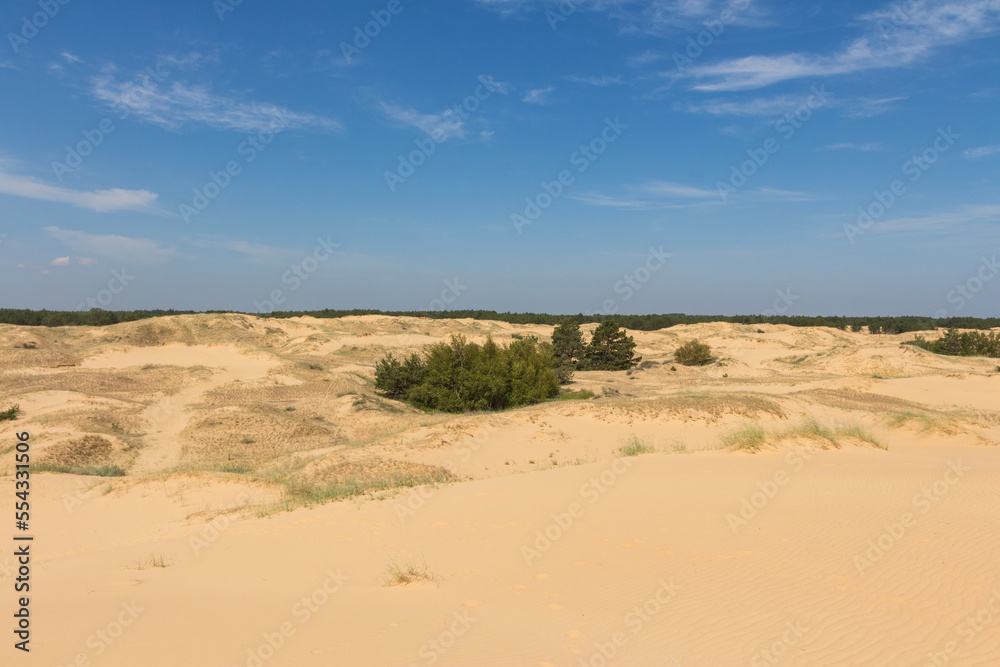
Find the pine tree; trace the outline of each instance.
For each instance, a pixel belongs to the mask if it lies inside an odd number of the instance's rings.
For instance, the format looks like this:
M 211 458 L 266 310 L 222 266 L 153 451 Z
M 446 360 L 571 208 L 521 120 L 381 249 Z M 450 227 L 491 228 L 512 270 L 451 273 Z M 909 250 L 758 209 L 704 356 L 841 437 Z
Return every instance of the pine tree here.
M 636 346 L 633 338 L 626 333 L 624 329 L 620 329 L 616 321 L 608 319 L 596 328 L 584 353 L 586 367 L 591 370 L 627 370 L 638 364 L 641 358 L 635 357 L 634 350 Z

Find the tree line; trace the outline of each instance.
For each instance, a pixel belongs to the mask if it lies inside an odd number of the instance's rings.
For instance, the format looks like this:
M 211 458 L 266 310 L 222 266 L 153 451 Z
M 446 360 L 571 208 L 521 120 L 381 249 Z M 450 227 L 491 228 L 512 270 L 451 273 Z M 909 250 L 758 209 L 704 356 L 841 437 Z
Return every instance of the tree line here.
M 642 331 L 665 329 L 676 325 L 712 322 L 727 322 L 747 325 L 781 324 L 799 327 L 828 327 L 844 330 L 860 331 L 866 328 L 871 333 L 895 334 L 948 328 L 982 330 L 1000 327 L 1000 318 L 947 317 L 939 318 L 916 316 L 881 317 L 750 315 L 729 316 L 717 315 L 656 314 L 638 315 L 556 315 L 540 313 L 516 313 L 485 310 L 425 311 L 384 311 L 373 309 L 290 311 L 278 311 L 267 313 L 244 313 L 226 310 L 195 311 L 185 310 L 143 310 L 121 311 L 95 308 L 87 311 L 61 311 L 18 309 L 0 309 L 0 323 L 27 326 L 104 326 L 164 316 L 202 313 L 213 314 L 235 313 L 262 317 L 285 318 L 299 317 L 332 318 L 367 315 L 445 319 L 467 318 L 484 321 L 500 321 L 512 324 L 556 325 L 565 319 L 581 324 L 602 323 L 610 319 L 628 329 Z

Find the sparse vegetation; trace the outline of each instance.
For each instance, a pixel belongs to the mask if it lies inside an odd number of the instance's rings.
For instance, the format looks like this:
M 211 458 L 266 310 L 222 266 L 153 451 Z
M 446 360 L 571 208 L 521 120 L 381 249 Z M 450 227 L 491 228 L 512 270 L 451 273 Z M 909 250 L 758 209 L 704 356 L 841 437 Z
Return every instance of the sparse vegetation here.
M 595 396 L 594 392 L 587 390 L 580 390 L 578 391 L 565 391 L 556 396 L 556 400 L 586 400 L 594 398 Z
M 433 581 L 434 577 L 430 572 L 425 561 L 419 564 L 410 562 L 403 566 L 400 566 L 397 561 L 393 560 L 388 564 L 386 573 L 384 576 L 384 586 L 403 586 L 416 583 L 421 583 Z
M 111 464 L 92 466 L 75 466 L 44 462 L 31 464 L 31 468 L 32 472 L 51 472 L 86 476 L 107 477 L 121 477 L 126 475 L 125 469 L 118 465 Z
M 692 366 L 701 366 L 709 364 L 713 360 L 710 346 L 697 340 L 692 340 L 681 345 L 674 353 L 674 360 L 681 365 Z
M 142 570 L 154 568 L 167 568 L 170 564 L 165 561 L 164 557 L 160 554 L 151 554 L 145 561 L 134 561 L 132 566 L 127 569 Z
M 645 442 L 634 435 L 627 439 L 619 450 L 620 456 L 635 456 L 656 452 L 655 447 Z
M 751 422 L 747 422 L 730 431 L 723 436 L 723 445 L 727 448 L 752 452 L 756 452 L 763 448 L 766 438 L 765 432 L 762 426 L 756 423 Z
M 7 410 L 0 413 L 0 421 L 6 421 L 15 419 L 19 416 L 21 412 L 19 404 L 14 404 Z

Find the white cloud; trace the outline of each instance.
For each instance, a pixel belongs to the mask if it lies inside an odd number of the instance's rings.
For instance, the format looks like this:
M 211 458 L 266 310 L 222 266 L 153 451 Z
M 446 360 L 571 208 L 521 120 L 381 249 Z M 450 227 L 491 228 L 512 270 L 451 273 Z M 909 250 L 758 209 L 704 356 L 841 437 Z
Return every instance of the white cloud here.
M 968 160 L 973 160 L 994 155 L 1000 153 L 1000 145 L 988 145 L 971 149 L 964 151 L 964 157 Z
M 383 102 L 381 102 L 382 110 L 389 119 L 406 126 L 416 127 L 437 141 L 444 141 L 451 138 L 464 138 L 467 134 L 464 122 L 457 113 L 450 109 L 436 114 L 423 114 L 410 107 L 403 107 Z
M 648 193 L 665 197 L 698 198 L 710 198 L 719 196 L 717 192 L 694 187 L 667 181 L 651 181 L 641 185 L 638 189 Z
M 60 257 L 53 259 L 50 263 L 51 266 L 68 266 L 70 263 L 70 257 L 66 256 L 64 257 Z
M 808 95 L 781 95 L 775 97 L 744 100 L 733 100 L 711 99 L 698 104 L 690 103 L 682 107 L 685 111 L 697 113 L 706 113 L 712 115 L 777 116 L 793 111 L 806 103 Z
M 87 257 L 77 257 L 77 263 L 81 265 L 93 265 L 97 263 L 97 261 L 91 258 Z
M 704 91 L 732 91 L 758 88 L 797 78 L 826 76 L 910 65 L 922 60 L 941 47 L 986 36 L 1000 30 L 1000 4 L 995 0 L 973 0 L 964 2 L 939 3 L 915 2 L 905 21 L 897 25 L 893 23 L 894 9 L 890 8 L 866 14 L 860 18 L 868 33 L 853 40 L 838 52 L 827 55 L 792 53 L 774 56 L 754 55 L 689 69 L 686 74 L 698 80 L 693 88 Z
M 533 104 L 544 105 L 549 103 L 549 97 L 554 88 L 552 87 L 545 87 L 547 88 L 531 89 L 522 99 L 523 102 Z
M 1000 221 L 1000 205 L 970 205 L 954 211 L 944 212 L 923 216 L 896 218 L 883 221 L 876 224 L 873 229 L 879 232 L 904 232 L 915 231 L 942 232 L 971 223 L 986 221 Z
M 883 144 L 876 142 L 869 142 L 867 143 L 836 143 L 825 146 L 823 150 L 832 151 L 836 151 L 849 150 L 865 152 L 875 151 L 879 151 L 883 149 Z
M 115 235 L 96 235 L 81 231 L 66 230 L 53 226 L 43 228 L 53 238 L 65 244 L 76 251 L 110 258 L 135 264 L 158 264 L 179 256 L 174 248 L 162 246 L 159 242 L 151 239 L 133 238 Z
M 179 81 L 163 82 L 158 85 L 146 78 L 138 84 L 136 80 L 116 81 L 108 72 L 94 78 L 91 93 L 97 100 L 116 108 L 125 108 L 136 117 L 151 124 L 174 130 L 189 124 L 201 125 L 218 129 L 251 132 L 292 128 L 313 128 L 323 130 L 342 131 L 342 122 L 332 118 L 300 112 L 272 103 L 240 100 L 213 92 L 208 86 L 191 84 Z M 194 62 L 189 58 L 169 58 L 162 61 L 179 66 L 186 66 Z
M 118 210 L 150 210 L 157 198 L 157 194 L 144 190 L 135 190 L 115 189 L 92 191 L 82 191 L 45 184 L 31 177 L 9 174 L 0 169 L 0 193 L 40 200 L 64 203 L 99 212 L 108 212 Z
M 761 24 L 764 11 L 752 0 L 473 0 L 479 5 L 506 15 L 528 10 L 544 10 L 560 13 L 560 7 L 570 4 L 578 11 L 602 12 L 620 23 L 622 31 L 628 33 L 640 32 L 658 34 L 697 27 L 701 28 L 704 21 L 716 19 L 726 10 L 732 11 L 736 23 Z
M 620 76 L 613 76 L 605 75 L 603 76 L 589 76 L 585 77 L 579 76 L 567 76 L 566 80 L 571 82 L 602 87 L 612 85 L 621 84 L 622 80 Z
M 71 53 L 67 51 L 61 51 L 60 56 L 68 62 L 76 64 L 81 64 L 85 62 L 82 59 Z

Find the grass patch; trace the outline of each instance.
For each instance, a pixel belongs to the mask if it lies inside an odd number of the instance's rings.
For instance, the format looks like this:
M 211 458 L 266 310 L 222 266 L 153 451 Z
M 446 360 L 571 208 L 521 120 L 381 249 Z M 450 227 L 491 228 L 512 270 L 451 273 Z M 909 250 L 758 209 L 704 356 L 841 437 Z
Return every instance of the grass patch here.
M 254 467 L 250 464 L 237 462 L 227 462 L 216 467 L 215 470 L 219 472 L 238 474 L 249 474 L 254 471 Z
M 7 410 L 0 413 L 0 421 L 14 420 L 18 417 L 21 412 L 19 404 L 14 404 Z
M 880 449 L 887 450 L 889 446 L 863 426 L 858 424 L 837 427 L 837 435 L 857 439 L 871 444 Z
M 922 432 L 928 432 L 938 430 L 947 430 L 944 427 L 940 418 L 925 412 L 905 410 L 891 413 L 889 417 L 889 426 L 896 428 L 912 423 L 916 423 Z
M 31 472 L 48 472 L 101 477 L 122 477 L 126 475 L 125 469 L 120 466 L 111 464 L 94 466 L 76 466 L 53 463 L 35 463 L 30 465 Z
M 672 452 L 677 453 L 689 453 L 685 443 L 679 441 L 671 444 L 670 447 Z
M 624 445 L 619 449 L 619 453 L 623 456 L 635 456 L 652 453 L 656 451 L 654 447 L 646 443 L 637 437 L 633 435 L 625 441 Z
M 566 391 L 562 392 L 552 400 L 564 401 L 562 400 L 586 400 L 594 398 L 596 395 L 592 391 L 584 389 L 586 390 L 572 391 Z
M 430 573 L 425 561 L 419 564 L 411 562 L 401 567 L 395 560 L 388 564 L 386 573 L 384 576 L 384 585 L 389 586 L 405 586 L 410 584 L 428 582 L 433 581 L 434 576 Z
M 723 443 L 724 447 L 736 450 L 755 452 L 759 451 L 763 446 L 766 440 L 766 435 L 763 427 L 756 423 L 748 422 L 723 435 Z

